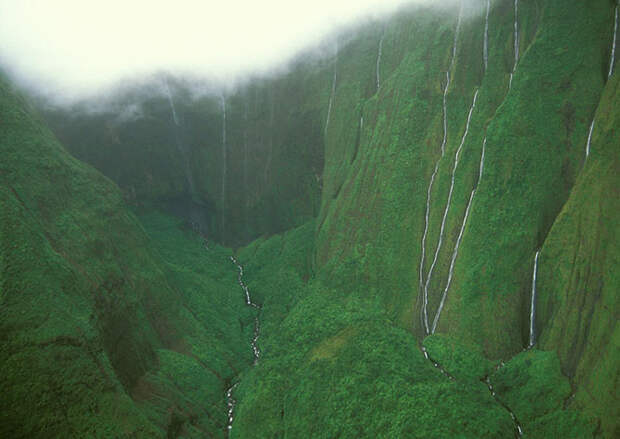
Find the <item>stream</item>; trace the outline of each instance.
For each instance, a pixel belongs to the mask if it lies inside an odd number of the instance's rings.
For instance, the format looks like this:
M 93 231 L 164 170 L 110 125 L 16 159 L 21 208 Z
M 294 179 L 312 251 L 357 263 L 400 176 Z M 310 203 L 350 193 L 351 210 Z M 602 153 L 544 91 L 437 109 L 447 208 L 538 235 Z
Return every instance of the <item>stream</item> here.
M 262 306 L 252 301 L 249 289 L 243 280 L 243 266 L 238 262 L 234 256 L 230 256 L 230 260 L 238 268 L 238 282 L 244 292 L 246 305 L 259 310 L 260 310 Z M 234 412 L 237 401 L 233 398 L 233 393 L 240 381 L 236 381 L 226 392 L 226 399 L 228 410 L 227 431 L 230 433 L 234 419 Z M 254 320 L 254 333 L 251 344 L 254 360 L 253 365 L 257 364 L 261 354 L 261 352 L 258 346 L 258 341 L 260 334 L 260 322 L 257 314 Z

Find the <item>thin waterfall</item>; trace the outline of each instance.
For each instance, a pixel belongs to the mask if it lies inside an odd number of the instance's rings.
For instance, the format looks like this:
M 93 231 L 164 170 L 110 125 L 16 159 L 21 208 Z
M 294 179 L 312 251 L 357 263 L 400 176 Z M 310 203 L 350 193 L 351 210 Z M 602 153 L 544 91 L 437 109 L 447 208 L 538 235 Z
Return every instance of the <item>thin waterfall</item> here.
M 422 322 L 425 328 L 425 333 L 428 334 L 429 330 L 427 309 L 428 299 L 424 286 L 424 280 L 423 271 L 425 259 L 425 255 L 426 239 L 428 234 L 431 196 L 432 189 L 439 167 L 440 162 L 444 155 L 447 138 L 447 107 L 446 100 L 448 91 L 450 84 L 450 73 L 453 67 L 455 59 L 461 23 L 462 3 L 459 11 L 455 33 L 451 58 L 449 66 L 446 72 L 446 81 L 443 93 L 443 138 L 441 146 L 441 156 L 437 161 L 427 189 L 427 195 L 425 217 L 425 226 L 422 239 L 421 250 L 421 255 L 419 273 L 419 283 L 420 289 L 423 293 L 422 315 L 421 316 Z
M 536 295 L 536 288 L 537 276 L 538 262 L 540 250 L 535 253 L 534 265 L 532 277 L 532 286 L 531 297 L 530 314 L 529 341 L 528 348 L 533 347 L 536 341 L 535 326 Z
M 249 201 L 248 178 L 248 124 L 249 102 L 246 101 L 245 107 L 244 118 L 244 146 L 243 169 L 244 198 L 244 213 L 245 225 L 246 239 L 249 238 Z
M 173 121 L 176 126 L 179 126 L 179 121 L 177 115 L 176 110 L 172 96 L 167 79 L 165 79 L 165 83 L 164 81 L 167 96 L 171 110 L 173 118 Z
M 464 216 L 453 252 L 450 264 L 448 279 L 442 295 L 442 297 L 432 325 L 431 333 L 435 332 L 440 316 L 444 306 L 448 291 L 451 285 L 455 263 L 457 258 L 459 249 L 466 225 L 467 221 L 475 194 L 478 188 L 483 174 L 485 153 L 487 140 L 485 135 L 483 143 L 479 169 L 479 175 L 476 184 L 471 192 Z
M 588 158 L 590 151 L 591 142 L 592 138 L 593 131 L 595 124 L 595 120 L 593 119 L 591 124 L 590 127 L 588 136 L 587 140 L 586 149 L 586 159 Z
M 617 2 L 615 10 L 615 16 L 614 29 L 612 47 L 610 62 L 610 66 L 608 76 L 609 79 L 613 73 L 615 60 L 616 42 L 617 38 L 618 22 L 618 10 L 619 6 Z
M 267 185 L 269 176 L 271 169 L 273 157 L 274 135 L 274 97 L 273 84 L 271 88 L 270 101 L 270 107 L 269 130 L 269 148 L 268 152 L 267 161 L 265 165 L 264 173 L 264 177 L 265 185 Z
M 451 204 L 455 180 L 455 176 L 459 161 L 460 154 L 468 135 L 472 115 L 475 108 L 479 90 L 476 90 L 469 112 L 464 133 L 462 137 L 461 142 L 455 154 L 454 163 L 451 178 L 451 183 L 448 196 L 441 223 L 438 243 L 435 252 L 427 277 L 424 288 L 424 293 L 425 297 L 428 297 L 428 289 L 443 241 L 443 237 L 445 229 L 445 225 L 447 217 Z M 437 314 L 435 318 L 437 320 Z M 434 328 L 431 332 L 434 332 Z
M 331 92 L 328 107 L 327 117 L 326 120 L 324 133 L 325 137 L 327 134 L 333 103 L 335 96 L 337 80 L 337 75 L 338 53 L 338 48 L 336 45 L 336 52 L 335 54 L 334 69 Z
M 234 256 L 230 256 L 230 260 L 238 268 L 238 283 L 244 292 L 247 307 L 248 305 L 258 310 L 262 309 L 260 305 L 252 301 L 249 289 L 243 280 L 243 276 L 244 272 L 243 267 L 236 259 Z M 232 393 L 239 383 L 238 381 L 228 389 L 226 395 L 228 410 L 228 417 L 227 428 L 229 435 L 232 428 L 232 424 L 234 419 L 234 411 L 236 404 L 236 400 L 232 397 Z M 256 365 L 261 355 L 261 352 L 258 346 L 258 341 L 260 334 L 260 322 L 257 314 L 254 321 L 254 333 L 251 342 L 251 346 L 254 359 L 254 365 Z
M 167 78 L 164 81 L 164 87 L 171 111 L 173 121 L 175 128 L 174 132 L 175 136 L 175 143 L 178 151 L 184 162 L 185 174 L 191 197 L 195 194 L 195 187 L 189 159 L 181 141 L 179 133 L 180 124 L 176 109 Z
M 380 66 L 381 62 L 382 52 L 383 43 L 385 35 L 385 28 L 383 31 L 379 42 L 378 53 L 376 64 L 376 78 L 377 92 L 379 91 L 380 87 Z
M 221 220 L 222 240 L 224 239 L 225 231 L 225 218 L 226 196 L 227 161 L 226 122 L 226 100 L 224 96 L 225 95 L 221 95 L 222 117 L 222 170 L 221 193 L 221 201 L 222 205 L 221 210 Z
M 484 40 L 483 49 L 484 69 L 485 73 L 488 67 L 488 40 L 489 22 L 490 4 L 490 0 L 487 0 L 486 14 L 485 23 Z
M 513 77 L 516 70 L 519 59 L 519 52 L 520 48 L 518 26 L 518 0 L 514 0 L 514 64 L 513 69 L 510 75 L 509 86 L 510 90 L 513 78 Z

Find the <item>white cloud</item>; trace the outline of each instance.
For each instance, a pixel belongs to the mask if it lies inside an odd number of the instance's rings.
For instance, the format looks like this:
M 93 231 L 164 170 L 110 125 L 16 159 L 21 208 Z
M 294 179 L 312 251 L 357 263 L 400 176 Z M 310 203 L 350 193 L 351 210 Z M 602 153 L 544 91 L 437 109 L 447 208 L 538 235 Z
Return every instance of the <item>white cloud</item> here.
M 157 70 L 189 72 L 225 80 L 277 67 L 300 50 L 316 42 L 336 29 L 371 15 L 378 16 L 388 13 L 400 5 L 425 0 L 315 0 L 311 1 L 275 0 L 117 0 L 99 1 L 77 0 L 0 0 L 0 62 L 24 82 L 53 91 L 79 93 L 108 85 L 126 76 L 144 75 Z

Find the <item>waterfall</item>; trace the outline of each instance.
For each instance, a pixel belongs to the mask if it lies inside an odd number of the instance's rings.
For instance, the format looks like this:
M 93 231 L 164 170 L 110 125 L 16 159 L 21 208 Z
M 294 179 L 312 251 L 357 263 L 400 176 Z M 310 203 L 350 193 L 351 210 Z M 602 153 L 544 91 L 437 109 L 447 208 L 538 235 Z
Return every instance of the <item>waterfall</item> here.
M 513 69 L 510 75 L 509 86 L 510 90 L 513 78 L 513 77 L 516 70 L 519 59 L 519 52 L 520 48 L 519 44 L 518 21 L 518 0 L 514 0 L 514 64 Z
M 616 45 L 618 25 L 618 9 L 619 5 L 617 4 L 616 3 L 615 14 L 614 30 L 613 37 L 612 48 L 610 62 L 610 66 L 608 76 L 609 79 L 613 73 L 615 58 Z
M 172 96 L 167 79 L 164 79 L 164 85 L 166 94 L 169 104 L 175 128 L 174 132 L 175 136 L 175 143 L 178 151 L 184 162 L 185 175 L 191 196 L 195 195 L 195 187 L 189 159 L 186 152 L 183 147 L 179 133 L 180 124 Z
M 535 328 L 535 314 L 536 292 L 536 286 L 537 274 L 538 262 L 540 250 L 535 253 L 534 265 L 532 279 L 531 303 L 530 310 L 530 316 L 529 337 L 529 341 L 528 348 L 533 347 L 536 341 Z
M 485 73 L 488 67 L 488 40 L 489 20 L 490 4 L 490 0 L 487 0 L 486 15 L 485 22 L 484 41 L 483 50 L 484 68 Z
M 333 102 L 335 98 L 336 87 L 337 81 L 337 75 L 338 53 L 338 47 L 336 47 L 336 51 L 334 65 L 334 70 L 332 84 L 331 92 L 328 107 L 327 117 L 326 120 L 324 133 L 325 137 L 327 134 L 332 108 Z
M 431 335 L 435 332 L 441 313 L 443 309 L 449 288 L 450 288 L 453 277 L 454 268 L 460 246 L 474 197 L 478 189 L 483 172 L 485 152 L 487 140 L 485 136 L 483 144 L 479 168 L 479 175 L 476 184 L 472 190 L 466 208 L 465 213 L 453 251 L 449 268 L 449 273 L 446 285 L 443 291 L 441 300 L 434 319 L 431 330 Z
M 265 165 L 264 176 L 265 185 L 267 185 L 269 177 L 269 173 L 271 169 L 273 157 L 274 133 L 274 97 L 273 84 L 271 88 L 270 99 L 270 108 L 269 131 L 269 149 L 267 159 L 267 161 Z
M 225 95 L 221 95 L 221 102 L 223 119 L 222 128 L 222 171 L 221 194 L 221 201 L 222 205 L 221 210 L 221 220 L 222 240 L 224 239 L 225 233 L 225 218 L 226 196 L 226 189 L 227 167 L 227 154 L 226 131 L 226 100 L 224 96 Z
M 383 43 L 385 35 L 385 29 L 384 29 L 379 42 L 378 53 L 376 64 L 376 78 L 377 92 L 379 91 L 380 87 L 380 66 L 381 62 L 382 52 Z
M 443 237 L 445 229 L 445 225 L 451 202 L 454 187 L 456 170 L 458 166 L 460 153 L 467 138 L 471 119 L 476 103 L 479 90 L 476 90 L 469 112 L 464 133 L 459 146 L 455 154 L 454 163 L 451 178 L 451 182 L 447 202 L 444 211 L 441 224 L 439 238 L 431 266 L 429 270 L 424 288 L 424 293 L 425 297 L 428 297 L 428 289 L 443 241 Z M 438 313 L 435 318 L 435 322 L 431 331 L 432 334 L 438 317 Z
M 450 82 L 450 73 L 453 67 L 455 59 L 461 23 L 462 3 L 457 21 L 451 59 L 446 75 L 446 81 L 443 92 L 443 138 L 441 146 L 441 156 L 437 161 L 428 186 L 427 195 L 425 217 L 425 226 L 422 239 L 421 250 L 421 255 L 419 273 L 419 281 L 420 289 L 423 293 L 422 313 L 421 318 L 427 335 L 429 332 L 427 308 L 428 299 L 424 285 L 424 280 L 423 271 L 425 259 L 425 255 L 426 239 L 428 234 L 431 196 L 432 189 L 439 167 L 440 162 L 444 155 L 445 151 L 445 147 L 447 140 L 447 105 L 446 100 Z
M 167 79 L 165 79 L 165 85 L 166 93 L 171 110 L 173 118 L 173 121 L 176 126 L 179 126 L 179 122 L 176 111 L 174 103 L 169 86 Z
M 595 120 L 593 119 L 592 123 L 591 123 L 587 140 L 586 149 L 586 159 L 588 158 L 590 151 L 591 142 L 593 131 L 595 124 Z

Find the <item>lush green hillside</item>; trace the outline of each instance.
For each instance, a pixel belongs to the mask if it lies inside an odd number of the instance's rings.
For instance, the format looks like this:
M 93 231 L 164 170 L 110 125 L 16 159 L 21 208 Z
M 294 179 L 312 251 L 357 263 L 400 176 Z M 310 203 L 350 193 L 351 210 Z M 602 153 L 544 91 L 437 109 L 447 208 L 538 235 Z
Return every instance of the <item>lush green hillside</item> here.
M 246 347 L 251 334 L 244 323 L 245 308 L 226 249 L 214 248 L 207 252 L 198 236 L 181 231 L 178 221 L 152 214 L 143 218 L 148 231 L 159 244 L 155 247 L 134 215 L 128 211 L 116 186 L 92 168 L 72 158 L 3 78 L 0 83 L 0 113 L 2 117 L 0 149 L 3 158 L 0 164 L 0 324 L 1 410 L 0 436 L 9 437 L 155 437 L 178 431 L 196 437 L 224 435 L 226 420 L 225 390 L 238 371 L 251 363 L 251 354 Z
M 406 7 L 388 21 L 366 23 L 326 44 L 328 55 L 317 59 L 309 54 L 272 79 L 254 78 L 232 91 L 220 92 L 201 82 L 162 76 L 118 90 L 100 107 L 87 100 L 70 109 L 45 107 L 45 119 L 74 156 L 94 166 L 111 180 L 70 156 L 4 81 L 1 90 L 1 308 L 3 415 L 3 429 L 16 436 L 116 435 L 223 436 L 226 424 L 226 390 L 237 381 L 231 437 L 472 437 L 513 437 L 520 426 L 524 437 L 615 437 L 619 435 L 617 389 L 620 359 L 618 332 L 619 147 L 618 73 L 609 78 L 615 1 L 505 0 L 446 0 L 439 5 Z M 214 242 L 234 246 L 258 311 L 245 306 L 229 251 Z M 255 312 L 259 312 L 261 359 L 253 368 L 250 345 Z M 537 299 L 533 335 L 530 318 L 535 256 L 540 250 L 536 276 Z

